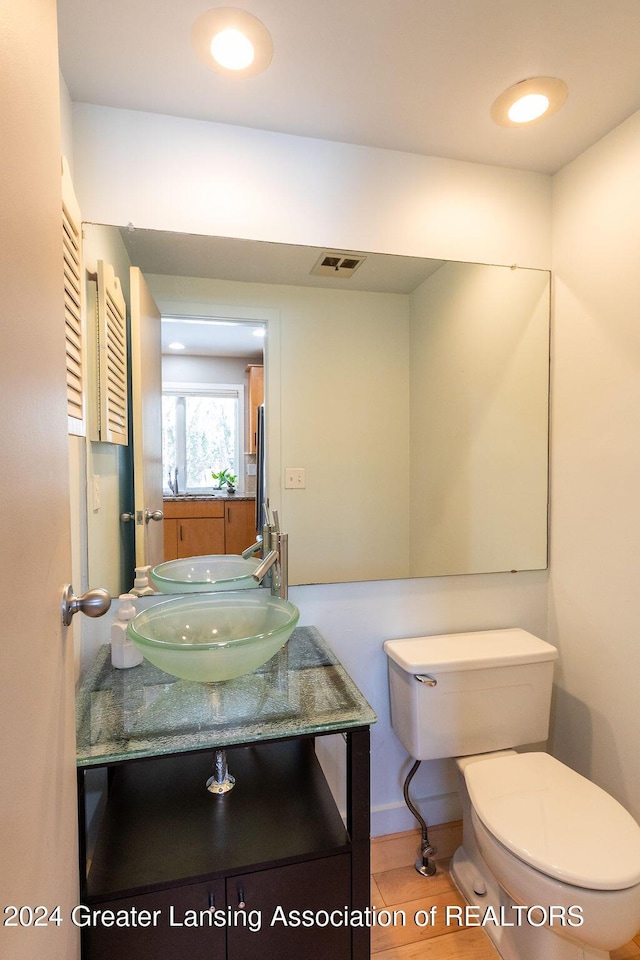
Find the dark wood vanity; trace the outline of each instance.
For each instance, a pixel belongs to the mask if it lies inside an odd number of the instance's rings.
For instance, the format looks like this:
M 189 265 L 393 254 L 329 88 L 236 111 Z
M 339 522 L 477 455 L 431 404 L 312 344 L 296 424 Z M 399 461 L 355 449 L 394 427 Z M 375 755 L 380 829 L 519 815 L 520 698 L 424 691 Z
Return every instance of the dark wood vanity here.
M 376 716 L 314 627 L 297 628 L 286 647 L 256 673 L 220 684 L 199 684 L 170 677 L 145 662 L 129 670 L 112 670 L 105 646 L 78 694 L 78 780 L 80 827 L 81 922 L 84 960 L 158 960 L 219 960 L 298 959 L 308 950 L 316 960 L 369 960 L 369 927 L 358 923 L 369 904 L 369 726 Z M 316 756 L 315 738 L 337 733 L 344 735 L 347 794 L 346 823 L 342 819 Z M 85 773 L 95 767 L 108 767 L 108 796 L 88 867 L 85 816 Z M 230 792 L 217 796 L 206 789 L 215 749 L 226 748 L 229 768 L 237 783 Z

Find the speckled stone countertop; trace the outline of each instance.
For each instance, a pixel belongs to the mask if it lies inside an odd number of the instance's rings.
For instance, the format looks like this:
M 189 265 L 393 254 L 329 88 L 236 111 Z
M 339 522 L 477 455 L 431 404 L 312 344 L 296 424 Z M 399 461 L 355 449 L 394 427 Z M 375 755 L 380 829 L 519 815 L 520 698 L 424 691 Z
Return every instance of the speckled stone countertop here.
M 192 502 L 222 500 L 223 501 L 255 501 L 256 498 L 255 493 L 238 493 L 230 494 L 225 491 L 216 491 L 208 494 L 183 494 L 173 495 L 167 494 L 162 496 L 165 502 Z
M 137 667 L 120 670 L 111 667 L 109 644 L 102 646 L 76 698 L 77 766 L 88 767 L 148 757 L 329 732 L 370 725 L 376 721 L 376 715 L 315 627 L 298 627 L 284 648 L 258 671 L 229 681 L 205 684 L 172 677 L 145 661 Z

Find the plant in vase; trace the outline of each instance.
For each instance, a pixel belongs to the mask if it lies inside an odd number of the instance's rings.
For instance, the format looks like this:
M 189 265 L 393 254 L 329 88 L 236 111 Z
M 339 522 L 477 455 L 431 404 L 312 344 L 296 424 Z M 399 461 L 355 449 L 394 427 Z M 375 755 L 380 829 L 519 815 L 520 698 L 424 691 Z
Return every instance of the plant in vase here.
M 223 489 L 226 487 L 229 494 L 235 493 L 237 477 L 229 470 L 225 468 L 217 472 L 212 471 L 211 476 L 218 484 L 217 489 Z

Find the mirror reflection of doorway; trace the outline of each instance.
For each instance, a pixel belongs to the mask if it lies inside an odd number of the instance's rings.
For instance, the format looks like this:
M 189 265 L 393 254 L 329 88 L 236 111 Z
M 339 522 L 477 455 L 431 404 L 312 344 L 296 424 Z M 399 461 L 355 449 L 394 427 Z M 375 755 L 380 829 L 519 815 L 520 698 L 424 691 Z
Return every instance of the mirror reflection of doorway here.
M 240 553 L 255 541 L 258 527 L 256 494 L 259 477 L 264 477 L 264 444 L 258 446 L 258 408 L 264 404 L 264 370 L 263 347 L 266 323 L 258 321 L 247 322 L 242 319 L 172 314 L 162 317 L 162 443 L 165 544 L 164 560 L 207 554 Z
M 263 343 L 266 327 L 264 323 L 221 318 L 162 316 L 163 486 L 165 496 L 186 495 L 209 495 L 215 488 L 230 489 L 241 494 L 254 494 L 256 489 L 256 432 L 257 408 L 264 400 L 263 359 Z

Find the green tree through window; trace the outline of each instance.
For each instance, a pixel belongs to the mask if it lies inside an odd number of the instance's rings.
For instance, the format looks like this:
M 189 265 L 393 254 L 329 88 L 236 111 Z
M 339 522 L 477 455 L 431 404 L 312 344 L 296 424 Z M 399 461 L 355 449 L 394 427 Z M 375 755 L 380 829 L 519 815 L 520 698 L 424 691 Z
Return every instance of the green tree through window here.
M 180 492 L 198 492 L 215 485 L 210 473 L 226 468 L 241 478 L 242 436 L 240 420 L 239 388 L 227 387 L 194 389 L 171 389 L 163 392 L 163 468 L 165 487 L 174 470 L 178 467 L 178 483 Z

